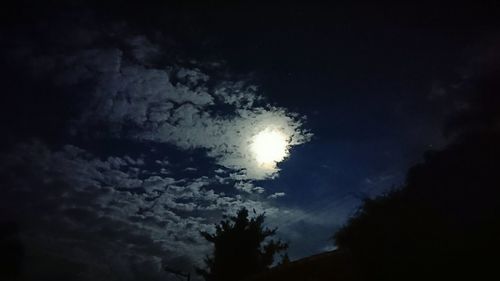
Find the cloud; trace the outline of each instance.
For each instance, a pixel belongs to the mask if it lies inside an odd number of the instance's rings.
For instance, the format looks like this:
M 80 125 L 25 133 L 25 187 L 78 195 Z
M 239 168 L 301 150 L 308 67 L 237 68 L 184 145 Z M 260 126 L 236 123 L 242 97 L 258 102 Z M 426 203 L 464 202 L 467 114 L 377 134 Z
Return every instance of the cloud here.
M 254 82 L 219 78 L 220 65 L 212 63 L 183 63 L 165 55 L 165 48 L 144 35 L 137 35 L 127 29 L 125 24 L 102 29 L 71 26 L 71 31 L 61 32 L 58 36 L 68 35 L 65 42 L 50 42 L 50 48 L 34 50 L 38 43 L 26 38 L 11 45 L 22 51 L 11 52 L 10 63 L 23 70 L 29 98 L 39 93 L 29 85 L 44 85 L 48 99 L 62 102 L 39 108 L 43 116 L 68 109 L 71 114 L 65 115 L 56 128 L 61 137 L 53 143 L 34 133 L 29 139 L 17 143 L 0 157 L 1 204 L 11 217 L 23 225 L 23 238 L 41 259 L 33 260 L 34 265 L 49 256 L 59 261 L 62 266 L 78 263 L 83 280 L 131 280 L 136 279 L 169 280 L 161 268 L 163 264 L 175 265 L 186 270 L 200 263 L 208 248 L 198 231 L 211 231 L 222 215 L 235 214 L 242 206 L 266 215 L 275 223 L 298 210 L 278 208 L 269 200 L 281 196 L 279 192 L 271 195 L 261 186 L 256 186 L 256 180 L 269 179 L 278 176 L 278 168 L 265 168 L 258 166 L 250 147 L 251 138 L 264 129 L 279 130 L 288 136 L 288 148 L 310 141 L 311 135 L 304 127 L 304 117 L 280 107 L 269 105 Z M 48 125 L 29 115 L 26 120 L 41 128 Z M 301 218 L 308 221 L 314 217 L 302 213 Z
M 262 212 L 268 209 L 264 203 L 245 199 L 240 196 L 232 196 L 217 192 L 210 187 L 211 180 L 205 177 L 200 178 L 178 179 L 156 175 L 144 178 L 125 172 L 132 167 L 137 167 L 137 161 L 130 162 L 129 157 L 109 157 L 103 160 L 82 149 L 69 145 L 58 151 L 52 151 L 40 142 L 20 145 L 10 153 L 2 158 L 0 170 L 3 182 L 2 207 L 8 209 L 12 218 L 16 218 L 27 231 L 25 238 L 46 254 L 54 254 L 87 266 L 106 264 L 113 272 L 119 270 L 121 261 L 115 261 L 116 254 L 136 259 L 126 261 L 128 267 L 144 268 L 143 262 L 154 268 L 161 277 L 161 264 L 183 256 L 193 265 L 200 264 L 203 255 L 208 249 L 198 231 L 212 230 L 213 224 L 223 213 L 232 214 L 242 206 Z M 126 277 L 119 275 L 115 279 L 130 280 L 141 277 L 133 275 Z M 48 249 L 43 243 L 48 239 L 55 242 Z M 35 214 L 40 207 L 44 211 Z M 104 250 L 103 256 L 95 257 Z
M 76 64 L 88 69 L 97 64 L 91 59 L 113 65 L 96 66 L 98 85 L 87 109 L 77 121 L 78 127 L 85 128 L 89 124 L 102 123 L 118 136 L 157 142 L 169 143 L 186 150 L 200 148 L 206 149 L 209 156 L 215 158 L 219 165 L 241 172 L 249 179 L 261 179 L 276 176 L 277 168 L 265 168 L 258 166 L 250 149 L 250 143 L 253 136 L 268 128 L 280 130 L 289 137 L 289 147 L 309 141 L 311 135 L 302 128 L 302 118 L 281 108 L 266 105 L 254 106 L 255 101 L 264 99 L 255 93 L 255 87 L 246 87 L 234 84 L 229 87 L 223 82 L 212 90 L 208 89 L 209 76 L 196 69 L 182 68 L 170 71 L 146 68 L 137 65 L 123 66 L 120 51 L 103 50 L 99 55 L 92 50 L 93 56 L 83 55 L 82 60 L 71 60 Z M 229 112 L 217 113 L 214 108 L 223 104 L 233 106 Z M 175 78 L 184 82 L 171 82 Z M 235 92 L 232 97 L 229 91 Z
M 286 195 L 284 192 L 278 192 L 274 193 L 268 196 L 269 199 L 274 199 L 282 197 Z
M 220 80 L 217 76 L 213 78 L 201 70 L 205 65 L 188 67 L 169 65 L 154 67 L 144 64 L 142 59 L 128 59 L 131 51 L 133 57 L 141 44 L 152 44 L 144 37 L 134 37 L 124 41 L 133 42 L 132 50 L 109 46 L 105 48 L 88 48 L 80 50 L 72 50 L 62 54 L 32 58 L 33 62 L 43 61 L 45 65 L 51 65 L 54 70 L 52 81 L 70 95 L 79 94 L 85 101 L 79 105 L 79 113 L 71 122 L 70 130 L 76 135 L 83 135 L 97 137 L 115 137 L 172 144 L 181 149 L 203 149 L 223 167 L 240 172 L 240 175 L 248 179 L 264 179 L 276 176 L 278 171 L 276 167 L 263 167 L 258 165 L 250 148 L 250 143 L 253 136 L 266 129 L 279 130 L 288 137 L 289 148 L 310 140 L 312 134 L 303 128 L 304 117 L 282 108 L 266 104 L 264 97 L 260 96 L 256 85 L 241 81 Z M 159 50 L 148 45 L 141 52 L 141 57 L 147 56 L 144 52 L 155 52 Z M 81 92 L 75 93 L 70 90 L 77 86 Z
M 268 196 L 265 191 L 246 181 L 229 181 L 222 187 L 215 177 L 180 177 L 174 173 L 165 175 L 158 170 L 157 161 L 168 169 L 174 168 L 168 159 L 155 160 L 155 152 L 144 155 L 144 159 L 127 156 L 114 156 L 100 157 L 84 149 L 71 145 L 66 145 L 59 150 L 54 150 L 39 142 L 19 144 L 11 153 L 2 156 L 0 170 L 3 188 L 1 202 L 3 207 L 11 211 L 10 216 L 21 223 L 25 231 L 24 240 L 40 249 L 42 256 L 55 254 L 65 263 L 71 261 L 89 268 L 87 273 L 107 272 L 114 277 L 109 280 L 131 280 L 141 277 L 141 268 L 156 276 L 154 280 L 169 280 L 161 268 L 164 264 L 187 270 L 201 263 L 203 256 L 209 252 L 208 245 L 199 234 L 199 231 L 213 231 L 214 223 L 218 222 L 222 215 L 233 215 L 242 207 L 266 214 L 269 225 L 279 227 L 279 235 L 288 242 L 304 241 L 306 234 L 301 231 L 304 227 L 322 230 L 314 234 L 321 245 L 330 243 L 321 239 L 331 234 L 334 226 L 343 220 L 332 218 L 332 214 L 274 205 L 272 200 L 266 200 L 266 196 L 272 199 L 285 195 L 279 191 Z M 304 254 L 304 244 L 315 249 L 319 247 L 315 239 L 293 245 L 291 252 L 292 258 Z M 338 217 L 348 217 L 339 213 Z M 43 241 L 52 241 L 49 245 Z

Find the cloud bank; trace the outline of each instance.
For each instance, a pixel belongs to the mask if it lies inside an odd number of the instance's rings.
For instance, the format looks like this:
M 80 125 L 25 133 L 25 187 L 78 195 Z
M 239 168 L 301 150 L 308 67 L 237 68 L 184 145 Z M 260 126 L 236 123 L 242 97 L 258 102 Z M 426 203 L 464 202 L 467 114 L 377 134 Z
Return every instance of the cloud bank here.
M 65 71 L 56 75 L 57 82 L 66 87 L 72 87 L 92 80 L 94 85 L 86 94 L 86 104 L 79 117 L 74 121 L 73 130 L 75 134 L 84 132 L 92 134 L 91 128 L 102 125 L 107 131 L 100 130 L 97 134 L 108 134 L 116 137 L 172 144 L 183 150 L 202 148 L 206 150 L 209 157 L 213 157 L 220 166 L 240 172 L 241 177 L 247 179 L 263 179 L 276 176 L 278 168 L 263 168 L 257 164 L 250 148 L 252 137 L 266 129 L 274 129 L 279 130 L 289 137 L 289 147 L 309 141 L 311 134 L 303 129 L 303 117 L 281 108 L 268 105 L 263 97 L 258 94 L 257 86 L 239 81 L 222 81 L 212 78 L 198 68 L 173 67 L 151 68 L 124 58 L 124 52 L 118 49 L 90 49 L 62 56 L 57 63 L 53 58 L 44 58 L 44 61 L 52 61 L 53 67 Z M 140 56 L 148 56 L 145 49 Z
M 161 269 L 164 264 L 188 271 L 200 263 L 208 250 L 198 231 L 210 231 L 223 214 L 234 214 L 241 207 L 266 213 L 272 223 L 284 222 L 283 229 L 293 233 L 294 222 L 324 223 L 308 213 L 275 205 L 276 198 L 287 196 L 278 190 L 266 191 L 257 181 L 278 177 L 279 169 L 259 166 L 250 148 L 253 136 L 266 129 L 278 130 L 288 137 L 288 149 L 309 141 L 312 135 L 304 127 L 304 117 L 280 107 L 270 105 L 259 93 L 259 87 L 247 79 L 231 79 L 221 74 L 224 70 L 220 64 L 211 62 L 182 62 L 165 55 L 167 46 L 160 46 L 146 36 L 133 33 L 126 25 L 117 24 L 101 29 L 77 25 L 52 27 L 63 40 L 50 41 L 47 48 L 39 48 L 34 38 L 12 38 L 4 60 L 24 74 L 23 81 L 28 88 L 15 88 L 24 106 L 41 97 L 50 102 L 37 109 L 43 114 L 18 117 L 33 128 L 29 135 L 12 145 L 0 160 L 2 191 L 1 202 L 7 218 L 15 220 L 21 227 L 20 237 L 28 247 L 27 267 L 32 269 L 29 274 L 40 277 L 35 265 L 47 259 L 56 265 L 55 273 L 61 268 L 77 268 L 68 273 L 67 279 L 96 280 L 165 280 L 171 277 Z M 55 112 L 63 112 L 66 107 L 69 114 L 57 118 L 57 140 L 46 139 L 37 132 L 52 126 L 45 117 Z

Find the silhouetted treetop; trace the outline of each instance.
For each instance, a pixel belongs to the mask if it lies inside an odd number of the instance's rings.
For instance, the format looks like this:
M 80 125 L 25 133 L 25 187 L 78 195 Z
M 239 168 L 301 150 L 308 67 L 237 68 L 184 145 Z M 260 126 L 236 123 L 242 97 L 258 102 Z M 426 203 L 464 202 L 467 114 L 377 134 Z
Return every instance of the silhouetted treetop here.
M 206 281 L 235 281 L 263 271 L 269 268 L 273 263 L 275 254 L 287 249 L 287 244 L 279 240 L 267 239 L 276 234 L 276 229 L 270 229 L 263 226 L 265 217 L 263 213 L 253 218 L 249 218 L 248 210 L 244 208 L 238 211 L 237 215 L 226 220 L 221 221 L 216 227 L 216 232 L 212 234 L 205 232 L 200 232 L 203 237 L 214 245 L 213 255 L 205 259 L 206 269 L 197 269 L 197 273 L 203 276 Z

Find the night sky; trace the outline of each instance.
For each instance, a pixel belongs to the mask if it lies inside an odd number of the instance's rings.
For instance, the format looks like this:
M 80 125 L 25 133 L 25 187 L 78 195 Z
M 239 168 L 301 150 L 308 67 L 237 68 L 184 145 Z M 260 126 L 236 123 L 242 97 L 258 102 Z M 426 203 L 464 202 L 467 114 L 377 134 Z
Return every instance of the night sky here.
M 61 279 L 78 272 L 78 280 L 170 280 L 162 264 L 189 271 L 211 250 L 198 231 L 212 231 L 216 222 L 244 207 L 266 215 L 267 224 L 278 227 L 278 236 L 291 244 L 288 253 L 293 260 L 335 248 L 331 237 L 358 208 L 363 198 L 379 195 L 402 184 L 408 168 L 419 161 L 426 150 L 442 148 L 450 140 L 446 133 L 449 117 L 469 106 L 463 90 L 485 65 L 500 62 L 500 17 L 496 4 L 469 5 L 425 3 L 379 6 L 375 4 L 343 5 L 273 3 L 259 5 L 245 1 L 226 5 L 211 1 L 160 3 L 151 1 L 46 1 L 15 1 L 1 9 L 0 49 L 1 71 L 0 125 L 3 131 L 0 143 L 0 222 L 15 222 L 27 253 L 26 265 L 33 271 L 57 271 Z M 275 165 L 259 166 L 250 147 L 255 134 L 270 128 L 287 135 L 287 157 Z

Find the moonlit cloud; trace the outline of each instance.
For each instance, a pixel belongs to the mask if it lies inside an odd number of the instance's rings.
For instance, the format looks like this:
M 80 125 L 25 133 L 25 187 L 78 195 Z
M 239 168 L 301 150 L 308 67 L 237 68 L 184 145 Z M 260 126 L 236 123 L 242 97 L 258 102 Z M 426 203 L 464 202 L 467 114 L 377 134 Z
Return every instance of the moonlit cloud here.
M 9 188 L 4 189 L 2 202 L 16 211 L 15 217 L 29 229 L 36 229 L 42 236 L 26 235 L 25 240 L 31 244 L 62 257 L 71 257 L 71 261 L 86 267 L 99 267 L 106 264 L 104 271 L 114 272 L 115 280 L 132 280 L 141 276 L 143 270 L 133 273 L 122 268 L 149 269 L 155 280 L 168 279 L 161 270 L 162 264 L 174 265 L 189 271 L 193 265 L 200 265 L 202 257 L 210 250 L 198 231 L 212 231 L 214 223 L 218 221 L 222 214 L 233 214 L 242 207 L 261 213 L 266 213 L 270 224 L 279 226 L 279 235 L 285 239 L 304 239 L 299 229 L 302 225 L 329 225 L 331 214 L 316 214 L 297 209 L 274 206 L 272 200 L 284 196 L 284 192 L 276 192 L 266 196 L 265 190 L 247 180 L 233 182 L 229 181 L 228 185 L 234 184 L 234 192 L 218 190 L 216 178 L 203 176 L 199 177 L 182 177 L 161 173 L 158 166 L 170 171 L 174 166 L 167 159 L 159 160 L 150 157 L 146 160 L 128 155 L 99 157 L 84 149 L 71 145 L 66 145 L 59 150 L 52 150 L 39 141 L 20 145 L 10 153 L 1 157 L 0 176 L 9 183 Z M 36 208 L 46 208 L 43 213 L 35 214 Z M 47 239 L 52 241 L 50 250 L 44 244 Z M 85 233 L 76 239 L 74 233 Z M 184 260 L 181 264 L 175 264 L 178 259 Z
M 190 260 L 191 265 L 199 264 L 208 246 L 198 232 L 204 230 L 211 230 L 221 214 L 233 214 L 242 206 L 262 212 L 275 213 L 275 209 L 262 202 L 247 199 L 242 196 L 221 193 L 211 187 L 213 180 L 207 177 L 193 178 L 174 178 L 156 174 L 143 168 L 140 160 L 136 160 L 129 157 L 109 157 L 103 160 L 80 148 L 69 145 L 58 151 L 52 151 L 40 142 L 19 145 L 12 153 L 2 156 L 0 173 L 6 180 L 15 170 L 18 177 L 9 180 L 10 189 L 4 190 L 3 203 L 13 207 L 19 212 L 14 215 L 29 228 L 38 227 L 38 231 L 59 240 L 56 248 L 46 249 L 43 245 L 45 237 L 27 236 L 26 238 L 43 249 L 77 259 L 79 263 L 87 265 L 97 263 L 105 264 L 117 270 L 115 261 L 111 262 L 104 257 L 87 257 L 94 248 L 96 237 L 119 255 L 133 255 L 154 267 L 161 273 L 161 262 L 166 263 L 182 255 Z M 51 206 L 42 213 L 36 216 L 29 211 L 34 204 L 41 207 Z M 86 236 L 74 241 L 73 232 L 86 233 Z M 54 223 L 58 229 L 51 229 L 56 233 L 45 233 Z M 36 202 L 25 199 L 27 195 L 36 197 Z M 133 168 L 138 168 L 140 172 L 136 174 L 129 172 Z M 120 239 L 113 238 L 119 231 Z M 113 236 L 109 236 L 109 231 L 114 231 Z M 146 177 L 140 175 L 153 173 Z M 256 188 L 248 184 L 248 188 Z M 54 198 L 60 198 L 54 202 Z
M 86 280 L 98 280 L 94 273 L 102 277 L 113 273 L 117 280 L 130 280 L 147 275 L 153 280 L 168 280 L 162 270 L 162 264 L 178 265 L 188 270 L 199 264 L 209 248 L 198 231 L 210 231 L 222 215 L 235 214 L 242 206 L 267 215 L 274 224 L 291 214 L 301 213 L 302 221 L 314 220 L 314 216 L 296 210 L 277 207 L 274 199 L 284 196 L 283 192 L 266 189 L 256 181 L 276 177 L 280 171 L 275 162 L 286 161 L 292 147 L 308 142 L 312 135 L 304 127 L 305 117 L 268 103 L 256 84 L 242 80 L 222 79 L 215 74 L 221 66 L 213 63 L 179 63 L 173 60 L 169 63 L 156 59 L 163 56 L 162 49 L 145 35 L 127 35 L 126 26 L 112 32 L 82 30 L 87 44 L 79 48 L 62 48 L 57 53 L 26 51 L 21 56 L 9 58 L 34 76 L 27 80 L 41 77 L 74 102 L 72 116 L 60 129 L 68 142 L 52 146 L 39 139 L 20 143 L 0 159 L 0 172 L 6 182 L 1 202 L 12 205 L 13 215 L 37 235 L 26 234 L 25 239 L 42 250 L 96 270 L 83 273 L 89 275 Z M 279 155 L 264 165 L 255 150 L 255 142 L 263 132 L 277 132 L 282 136 Z M 129 144 L 132 151 L 94 149 L 109 141 Z M 283 237 L 294 228 L 297 221 L 283 223 Z M 108 45 L 101 47 L 89 42 L 106 38 Z M 44 247 L 46 240 L 52 241 L 53 249 Z M 39 217 L 36 210 L 40 208 L 46 210 Z M 84 233 L 76 238 L 74 233 Z
M 123 56 L 124 52 L 118 49 L 92 49 L 69 55 L 64 59 L 64 67 L 71 70 L 62 74 L 59 80 L 72 85 L 86 79 L 92 79 L 97 81 L 95 88 L 88 93 L 90 100 L 80 116 L 75 122 L 74 130 L 83 131 L 95 124 L 100 124 L 109 129 L 110 134 L 121 137 L 168 143 L 185 150 L 189 149 L 202 148 L 222 166 L 239 172 L 248 179 L 261 179 L 276 176 L 278 171 L 274 164 L 262 165 L 251 148 L 256 136 L 267 130 L 275 131 L 286 138 L 287 143 L 279 162 L 287 155 L 290 147 L 307 142 L 312 135 L 303 128 L 303 117 L 278 107 L 267 105 L 264 98 L 257 94 L 257 86 L 221 81 L 216 81 L 216 86 L 211 90 L 208 86 L 211 81 L 209 76 L 197 68 L 185 68 L 153 69 L 124 60 Z M 226 111 L 217 111 L 217 106 L 231 106 Z
M 279 198 L 284 196 L 287 195 L 283 192 L 277 192 L 275 193 L 274 193 L 268 196 L 268 198 L 273 199 Z

